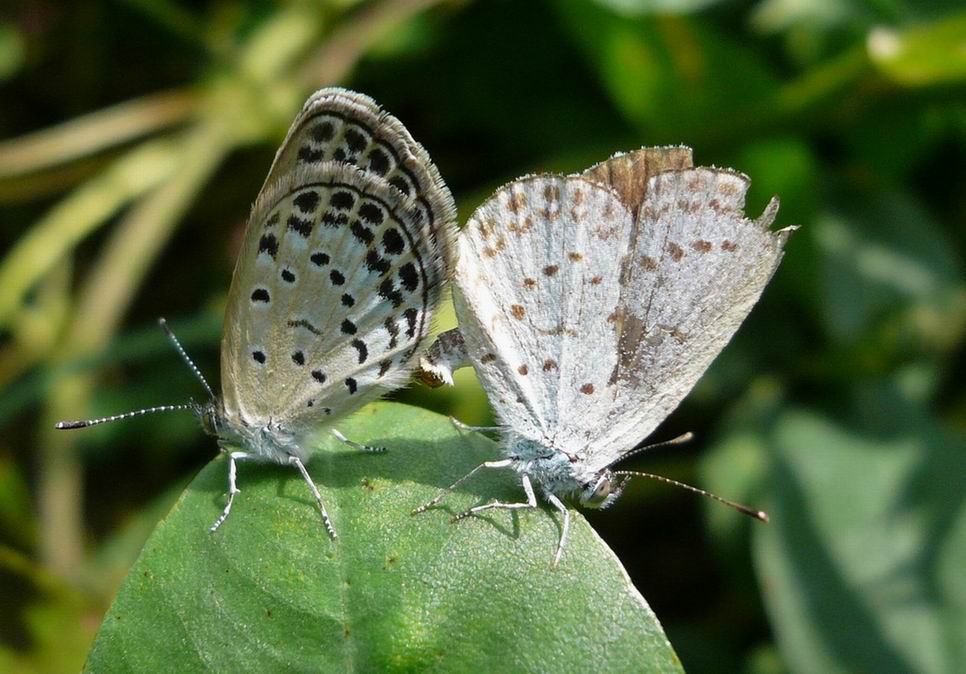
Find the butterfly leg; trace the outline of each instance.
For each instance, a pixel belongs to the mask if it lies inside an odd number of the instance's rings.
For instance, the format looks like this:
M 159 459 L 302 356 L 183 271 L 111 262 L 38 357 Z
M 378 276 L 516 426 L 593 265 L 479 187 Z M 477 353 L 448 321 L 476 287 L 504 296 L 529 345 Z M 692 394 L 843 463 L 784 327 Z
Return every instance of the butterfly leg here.
M 537 508 L 537 503 L 529 476 L 525 474 L 522 477 L 522 484 L 528 500 L 524 503 L 509 503 L 498 501 L 494 501 L 489 503 L 474 507 L 453 517 L 452 521 L 455 522 L 489 509 L 505 509 L 509 510 L 528 509 Z
M 337 535 L 322 501 L 321 496 L 314 482 L 305 467 L 302 461 L 296 456 L 289 456 L 289 463 L 293 465 L 298 469 L 317 502 L 318 507 L 325 527 L 328 533 L 333 540 L 337 539 Z
M 336 429 L 330 429 L 330 433 L 341 442 L 363 453 L 384 453 L 388 451 L 387 448 L 367 445 L 355 442 L 349 439 Z
M 563 518 L 561 533 L 552 565 L 553 568 L 557 568 L 568 538 L 570 523 L 570 514 L 569 510 L 563 502 L 555 495 L 551 493 L 546 493 L 546 499 L 559 510 Z
M 228 479 L 229 485 L 228 500 L 222 514 L 216 520 L 209 530 L 212 534 L 222 525 L 229 515 L 232 507 L 234 498 L 240 491 L 236 485 L 237 470 L 235 462 L 243 460 L 250 459 L 252 455 L 239 451 L 228 453 Z
M 450 421 L 458 430 L 466 432 L 497 432 L 501 430 L 501 427 L 497 426 L 488 427 L 482 426 L 474 426 L 468 425 L 451 416 Z
M 435 498 L 431 501 L 413 510 L 410 515 L 415 515 L 421 513 L 434 506 L 439 504 L 445 497 L 461 484 L 480 470 L 486 468 L 501 468 L 510 466 L 513 462 L 512 458 L 502 460 L 486 462 L 477 466 L 461 478 L 445 489 Z

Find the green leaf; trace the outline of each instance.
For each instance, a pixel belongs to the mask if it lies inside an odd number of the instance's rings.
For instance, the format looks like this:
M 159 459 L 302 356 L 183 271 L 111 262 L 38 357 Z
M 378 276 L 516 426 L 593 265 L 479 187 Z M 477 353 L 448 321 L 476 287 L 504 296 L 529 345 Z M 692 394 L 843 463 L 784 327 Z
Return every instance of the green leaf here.
M 946 431 L 927 418 L 907 412 L 903 425 L 871 435 L 809 412 L 797 411 L 784 414 L 776 424 L 769 442 L 775 452 L 772 478 L 771 526 L 755 529 L 755 555 L 766 604 L 781 648 L 792 672 L 958 672 L 966 658 L 966 584 L 962 570 L 966 567 L 966 476 L 962 462 L 966 438 Z
M 354 440 L 388 447 L 384 455 L 357 454 L 333 441 L 323 441 L 309 466 L 340 536 L 329 541 L 307 488 L 295 471 L 281 466 L 240 464 L 240 493 L 228 520 L 214 536 L 207 531 L 224 504 L 227 466 L 221 457 L 202 470 L 149 540 L 105 618 L 86 666 L 89 671 L 530 671 L 564 671 L 590 663 L 596 671 L 681 672 L 681 667 L 655 616 L 630 581 L 615 556 L 576 512 L 569 545 L 557 570 L 550 566 L 559 531 L 559 519 L 544 509 L 516 514 L 501 512 L 450 524 L 451 513 L 493 498 L 521 501 L 523 494 L 511 471 L 486 471 L 444 501 L 445 507 L 411 518 L 409 512 L 482 461 L 497 456 L 495 444 L 479 436 L 459 434 L 443 416 L 397 404 L 375 404 L 339 425 Z
M 593 0 L 598 4 L 606 7 L 618 14 L 629 17 L 660 13 L 681 14 L 697 11 L 721 2 L 721 0 Z

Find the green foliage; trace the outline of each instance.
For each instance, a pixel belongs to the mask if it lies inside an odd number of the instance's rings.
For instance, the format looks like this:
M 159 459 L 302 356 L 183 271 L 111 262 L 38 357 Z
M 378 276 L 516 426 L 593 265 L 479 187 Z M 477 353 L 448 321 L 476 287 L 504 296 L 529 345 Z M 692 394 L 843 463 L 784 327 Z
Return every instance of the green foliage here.
M 207 531 L 223 504 L 226 481 L 225 460 L 215 460 L 199 474 L 149 540 L 108 612 L 87 664 L 88 671 L 454 671 L 565 671 L 578 662 L 591 662 L 603 671 L 682 672 L 655 616 L 627 577 L 615 556 L 578 514 L 574 518 L 570 544 L 558 569 L 549 569 L 561 524 L 548 510 L 487 516 L 451 524 L 450 514 L 492 498 L 519 500 L 522 493 L 512 473 L 489 471 L 446 500 L 445 506 L 411 518 L 408 513 L 484 460 L 495 457 L 496 444 L 479 436 L 459 434 L 446 417 L 396 404 L 374 404 L 344 423 L 344 431 L 361 442 L 388 447 L 386 455 L 359 454 L 331 439 L 321 442 L 309 466 L 340 536 L 329 541 L 306 485 L 295 471 L 286 467 L 240 465 L 240 494 L 230 517 L 215 535 Z
M 789 665 L 799 672 L 896 672 L 957 671 L 966 656 L 962 635 L 966 625 L 966 587 L 962 571 L 966 566 L 966 518 L 962 517 L 966 475 L 962 468 L 966 436 L 945 432 L 925 420 L 902 419 L 894 433 L 867 433 L 839 425 L 819 415 L 791 409 L 777 419 L 768 441 L 775 450 L 771 474 L 772 516 L 784 524 L 756 532 L 755 557 L 764 584 L 766 604 L 780 635 Z

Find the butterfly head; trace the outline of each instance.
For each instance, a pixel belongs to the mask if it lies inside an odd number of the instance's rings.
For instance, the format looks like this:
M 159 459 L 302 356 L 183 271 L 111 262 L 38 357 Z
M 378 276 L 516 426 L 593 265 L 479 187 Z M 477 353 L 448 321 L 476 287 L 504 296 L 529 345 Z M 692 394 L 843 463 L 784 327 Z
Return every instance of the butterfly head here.
M 203 404 L 191 401 L 191 410 L 199 420 L 204 431 L 208 435 L 217 437 L 223 432 L 224 428 L 225 418 L 221 403 L 216 397 Z
M 597 509 L 605 509 L 609 507 L 618 499 L 622 492 L 627 479 L 622 477 L 616 477 L 608 468 L 594 475 L 594 479 L 584 484 L 579 493 L 580 504 L 585 507 Z

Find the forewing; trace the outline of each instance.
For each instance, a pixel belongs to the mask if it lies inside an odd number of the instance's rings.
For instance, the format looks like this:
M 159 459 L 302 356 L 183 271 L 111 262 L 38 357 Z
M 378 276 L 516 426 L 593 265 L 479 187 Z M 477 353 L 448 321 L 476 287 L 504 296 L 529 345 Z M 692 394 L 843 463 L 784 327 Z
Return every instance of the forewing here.
M 607 416 L 610 400 L 608 377 L 617 365 L 616 311 L 619 297 L 620 259 L 624 256 L 633 220 L 612 189 L 581 177 L 537 176 L 522 179 L 502 188 L 476 211 L 460 235 L 455 297 L 457 313 L 466 348 L 500 421 L 519 434 L 554 448 L 581 450 L 592 430 Z
M 277 155 L 268 180 L 254 206 L 234 274 L 226 312 L 222 346 L 222 387 L 226 412 L 248 423 L 284 422 L 287 429 L 296 433 L 350 412 L 382 392 L 402 384 L 417 361 L 450 267 L 455 215 L 452 199 L 426 154 L 396 119 L 379 110 L 369 98 L 339 89 L 327 89 L 310 98 Z
M 779 206 L 775 198 L 757 220 L 747 219 L 742 212 L 749 181 L 745 175 L 726 170 L 701 168 L 661 173 L 649 179 L 646 196 L 639 214 L 634 248 L 630 252 L 620 303 L 619 359 L 610 381 L 617 387 L 614 418 L 599 452 L 591 459 L 591 468 L 596 470 L 616 461 L 621 454 L 647 437 L 683 399 L 731 337 L 752 308 L 779 264 L 790 228 L 776 233 L 769 230 Z

